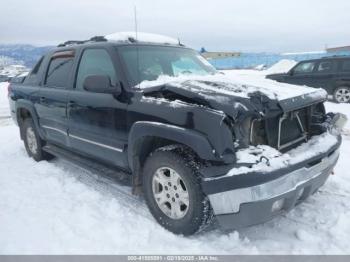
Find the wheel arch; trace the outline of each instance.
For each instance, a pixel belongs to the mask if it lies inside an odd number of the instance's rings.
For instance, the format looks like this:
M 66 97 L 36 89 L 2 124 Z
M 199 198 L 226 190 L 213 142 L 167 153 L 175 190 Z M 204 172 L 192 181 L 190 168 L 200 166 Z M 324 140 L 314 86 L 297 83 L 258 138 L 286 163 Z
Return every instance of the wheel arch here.
M 149 154 L 158 148 L 172 144 L 179 144 L 191 150 L 199 159 L 206 160 L 210 160 L 214 161 L 217 160 L 212 146 L 209 142 L 203 135 L 196 131 L 165 124 L 154 122 L 141 121 L 134 124 L 129 134 L 128 158 L 129 166 L 133 173 L 133 187 L 135 191 L 141 184 L 141 171 L 144 163 Z
M 39 123 L 39 119 L 34 107 L 34 106 L 31 102 L 23 100 L 18 100 L 16 103 L 16 117 L 18 125 L 21 130 L 21 126 L 26 118 L 31 118 L 33 121 L 36 129 L 41 138 L 43 138 L 43 134 L 40 128 Z M 23 139 L 23 135 L 21 131 L 21 139 Z

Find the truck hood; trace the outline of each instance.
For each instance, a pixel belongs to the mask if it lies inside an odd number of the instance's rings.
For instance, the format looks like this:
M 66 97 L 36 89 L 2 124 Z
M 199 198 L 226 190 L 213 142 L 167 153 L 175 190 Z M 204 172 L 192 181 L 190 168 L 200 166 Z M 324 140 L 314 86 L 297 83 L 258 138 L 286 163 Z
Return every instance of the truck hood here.
M 203 105 L 221 111 L 235 118 L 239 117 L 240 113 L 249 114 L 257 114 L 264 115 L 291 111 L 320 102 L 325 101 L 327 94 L 323 89 L 319 89 L 280 83 L 262 78 L 239 77 L 216 74 L 212 76 L 189 76 L 173 77 L 163 76 L 154 81 L 144 81 L 138 87 L 142 89 L 145 96 L 178 100 L 190 103 Z

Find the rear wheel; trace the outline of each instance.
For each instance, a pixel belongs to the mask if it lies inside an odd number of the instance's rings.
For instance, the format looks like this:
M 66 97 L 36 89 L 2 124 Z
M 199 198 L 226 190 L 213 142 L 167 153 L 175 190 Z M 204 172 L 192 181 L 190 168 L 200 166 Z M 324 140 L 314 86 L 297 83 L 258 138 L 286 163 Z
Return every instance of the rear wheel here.
M 152 153 L 146 161 L 143 170 L 143 190 L 147 204 L 154 218 L 166 229 L 176 234 L 190 235 L 200 231 L 208 225 L 209 225 L 212 218 L 212 213 L 208 199 L 203 193 L 200 184 L 200 180 L 194 158 L 189 151 L 180 146 L 175 148 L 174 146 L 161 148 Z
M 37 161 L 45 160 L 49 160 L 53 158 L 53 156 L 42 150 L 43 145 L 44 147 L 45 142 L 40 137 L 37 132 L 34 124 L 32 119 L 30 118 L 26 118 L 21 126 L 21 132 L 23 132 L 23 138 L 25 147 L 28 154 L 32 158 Z
M 334 94 L 334 100 L 339 103 L 349 103 L 350 101 L 350 88 L 348 87 L 339 87 L 335 89 Z

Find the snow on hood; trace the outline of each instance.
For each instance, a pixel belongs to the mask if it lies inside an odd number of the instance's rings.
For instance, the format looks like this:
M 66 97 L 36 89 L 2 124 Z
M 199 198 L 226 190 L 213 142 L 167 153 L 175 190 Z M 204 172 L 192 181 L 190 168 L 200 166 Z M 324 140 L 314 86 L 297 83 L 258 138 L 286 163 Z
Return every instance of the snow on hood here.
M 130 38 L 134 39 L 141 42 L 153 43 L 164 44 L 171 44 L 178 45 L 179 41 L 176 39 L 167 36 L 156 34 L 140 32 L 138 32 L 136 36 L 136 32 L 117 32 L 105 36 L 106 40 L 117 41 L 129 41 Z
M 219 74 L 202 76 L 196 75 L 181 75 L 177 77 L 173 77 L 165 75 L 161 75 L 157 80 L 151 81 L 143 81 L 137 86 L 142 89 L 169 84 L 180 88 L 184 86 L 183 83 L 186 82 L 196 87 L 195 93 L 200 91 L 220 95 L 232 95 L 245 98 L 249 98 L 249 94 L 256 92 L 259 92 L 265 95 L 271 99 L 281 101 L 295 97 L 306 96 L 321 100 L 326 99 L 327 94 L 325 90 L 282 83 L 260 77 L 253 76 L 245 77 L 231 74 L 227 75 L 217 73 Z M 185 88 L 189 88 L 187 84 Z

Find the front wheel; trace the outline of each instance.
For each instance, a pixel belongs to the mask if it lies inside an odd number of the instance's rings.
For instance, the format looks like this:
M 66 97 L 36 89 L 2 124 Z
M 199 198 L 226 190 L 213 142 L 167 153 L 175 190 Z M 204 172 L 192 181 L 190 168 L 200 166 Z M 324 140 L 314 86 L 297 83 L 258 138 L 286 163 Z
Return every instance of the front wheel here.
M 210 224 L 212 214 L 209 201 L 203 193 L 200 185 L 200 181 L 196 165 L 191 154 L 182 147 L 171 147 L 161 148 L 152 153 L 150 157 L 147 159 L 143 169 L 143 190 L 147 204 L 154 218 L 166 229 L 176 234 L 190 235 L 198 232 Z
M 334 94 L 334 100 L 338 103 L 349 103 L 350 101 L 350 88 L 348 87 L 339 87 L 335 89 Z

